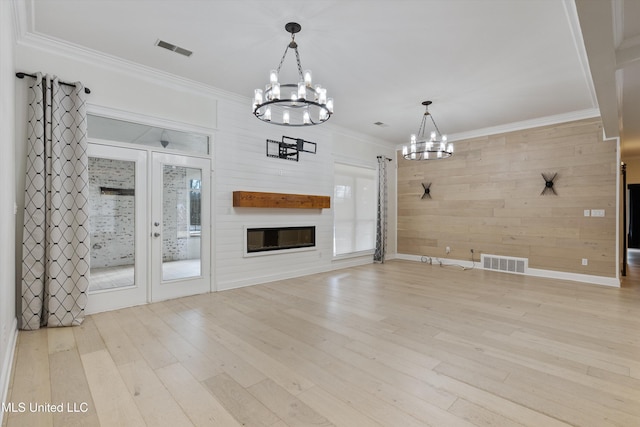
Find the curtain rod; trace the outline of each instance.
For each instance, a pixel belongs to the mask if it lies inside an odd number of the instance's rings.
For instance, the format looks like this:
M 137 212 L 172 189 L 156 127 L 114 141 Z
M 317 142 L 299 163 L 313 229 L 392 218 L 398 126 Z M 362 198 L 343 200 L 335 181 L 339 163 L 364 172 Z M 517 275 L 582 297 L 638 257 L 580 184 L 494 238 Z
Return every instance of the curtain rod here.
M 22 72 L 17 72 L 15 77 L 22 79 L 26 76 L 34 78 L 36 78 L 36 75 L 31 74 Z M 75 87 L 75 84 L 71 83 L 64 82 L 60 82 L 60 84 Z M 90 94 L 91 92 L 89 88 L 85 87 L 83 91 L 87 94 Z

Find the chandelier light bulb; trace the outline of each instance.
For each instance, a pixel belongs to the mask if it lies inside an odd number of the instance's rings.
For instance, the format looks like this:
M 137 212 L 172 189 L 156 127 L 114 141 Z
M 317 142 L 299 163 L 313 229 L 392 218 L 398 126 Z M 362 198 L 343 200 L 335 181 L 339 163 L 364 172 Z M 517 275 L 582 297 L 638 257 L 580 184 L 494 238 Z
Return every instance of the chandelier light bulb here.
M 282 120 L 284 124 L 289 124 L 290 120 L 290 116 L 289 111 L 286 111 L 286 109 L 283 113 Z
M 430 135 L 431 141 L 435 141 L 436 139 L 436 132 L 434 131 L 432 131 Z
M 321 88 L 320 91 L 318 98 L 318 102 L 323 105 L 326 104 L 327 100 L 327 93 L 325 88 Z
M 308 110 L 305 110 L 303 114 L 303 123 L 306 124 L 310 124 L 310 116 Z
M 267 121 L 271 121 L 271 108 L 269 107 L 266 108 L 264 115 L 264 120 Z
M 326 104 L 326 106 L 329 112 L 332 113 L 333 113 L 333 107 L 334 105 L 333 98 L 328 98 Z
M 273 85 L 277 83 L 278 83 L 278 74 L 276 70 L 271 70 L 269 75 L 270 77 L 270 84 Z
M 448 146 L 447 151 L 452 154 L 453 154 L 454 150 L 453 144 L 451 143 L 449 143 Z
M 272 100 L 279 100 L 280 98 L 280 84 L 276 82 L 272 85 L 271 92 L 272 96 Z
M 310 87 L 312 83 L 312 74 L 311 70 L 306 70 L 304 73 L 304 81 L 305 85 Z
M 262 89 L 255 89 L 254 98 L 254 102 L 257 104 L 261 104 L 263 101 L 263 93 Z
M 298 87 L 297 96 L 298 99 L 305 99 L 306 97 L 306 86 L 304 81 L 298 83 Z

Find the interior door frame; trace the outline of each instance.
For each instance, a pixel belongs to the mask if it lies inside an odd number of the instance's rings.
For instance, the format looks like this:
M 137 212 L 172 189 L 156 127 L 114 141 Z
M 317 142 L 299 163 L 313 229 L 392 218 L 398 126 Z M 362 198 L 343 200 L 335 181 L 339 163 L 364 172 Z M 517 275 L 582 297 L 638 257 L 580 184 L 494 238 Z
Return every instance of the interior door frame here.
M 141 124 L 184 132 L 205 135 L 209 138 L 208 154 L 198 154 L 166 149 L 159 144 L 157 147 L 137 144 L 133 142 L 125 142 L 115 139 L 104 140 L 92 137 L 89 130 L 89 143 L 103 145 L 109 147 L 130 149 L 144 151 L 148 157 L 147 165 L 151 164 L 150 158 L 152 152 L 161 152 L 196 158 L 207 159 L 210 163 L 208 177 L 210 181 L 210 187 L 207 193 L 209 200 L 207 207 L 210 213 L 208 217 L 210 221 L 209 238 L 210 243 L 207 248 L 209 255 L 208 259 L 209 265 L 209 292 L 217 291 L 217 285 L 214 274 L 215 268 L 215 259 L 210 256 L 214 253 L 215 237 L 213 232 L 215 205 L 215 174 L 213 168 L 213 157 L 214 137 L 216 129 L 215 116 L 211 128 L 148 115 L 132 111 L 122 110 L 94 104 L 87 104 L 87 110 L 88 114 L 121 121 Z M 146 257 L 150 257 L 150 251 L 149 238 L 151 231 L 149 227 L 151 223 L 150 219 L 145 218 L 145 224 L 146 232 L 144 236 L 148 251 Z M 147 267 L 147 281 L 149 290 L 151 277 L 149 267 Z M 144 303 L 152 302 L 150 291 L 148 291 Z M 111 310 L 111 307 L 92 311 L 93 312 Z M 132 306 L 137 304 L 130 303 L 125 306 Z M 146 199 L 150 204 L 150 195 Z M 147 171 L 147 180 L 150 172 Z

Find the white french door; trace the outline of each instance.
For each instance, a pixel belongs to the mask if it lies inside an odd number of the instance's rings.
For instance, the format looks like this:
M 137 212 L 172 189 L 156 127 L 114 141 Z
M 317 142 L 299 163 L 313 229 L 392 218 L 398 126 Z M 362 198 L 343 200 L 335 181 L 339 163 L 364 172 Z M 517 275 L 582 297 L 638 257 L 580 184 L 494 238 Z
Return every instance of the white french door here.
M 155 301 L 206 292 L 210 291 L 210 200 L 210 161 L 206 159 L 154 152 L 152 156 L 151 245 L 151 300 Z
M 91 273 L 87 313 L 93 313 L 210 291 L 210 159 L 154 152 L 149 150 L 116 147 L 91 143 L 89 147 L 90 214 L 91 236 Z

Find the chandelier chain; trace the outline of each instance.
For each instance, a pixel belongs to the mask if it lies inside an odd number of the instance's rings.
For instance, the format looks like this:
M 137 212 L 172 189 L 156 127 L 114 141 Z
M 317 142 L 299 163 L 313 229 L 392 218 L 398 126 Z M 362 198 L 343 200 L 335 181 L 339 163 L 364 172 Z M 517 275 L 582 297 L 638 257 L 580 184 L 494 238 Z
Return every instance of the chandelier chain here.
M 279 75 L 282 66 L 287 54 L 289 47 L 289 45 L 286 46 L 284 53 L 276 70 Z
M 439 129 L 433 118 L 433 115 L 432 117 L 430 113 L 429 116 L 430 117 L 435 129 L 436 129 L 438 135 L 442 136 L 442 134 Z
M 296 61 L 300 79 L 302 80 L 304 79 L 299 54 L 297 47 L 294 49 L 296 57 Z

